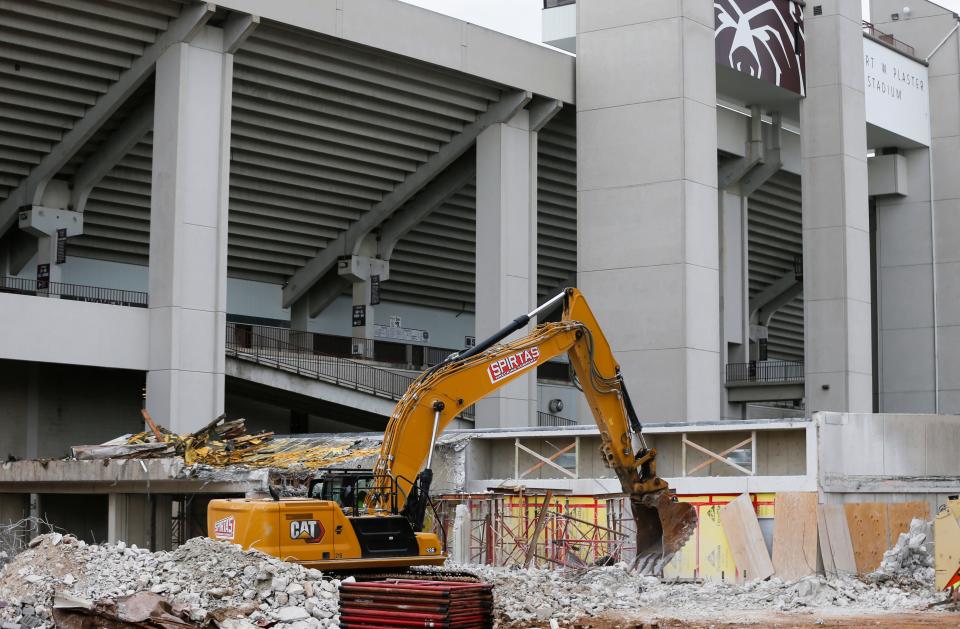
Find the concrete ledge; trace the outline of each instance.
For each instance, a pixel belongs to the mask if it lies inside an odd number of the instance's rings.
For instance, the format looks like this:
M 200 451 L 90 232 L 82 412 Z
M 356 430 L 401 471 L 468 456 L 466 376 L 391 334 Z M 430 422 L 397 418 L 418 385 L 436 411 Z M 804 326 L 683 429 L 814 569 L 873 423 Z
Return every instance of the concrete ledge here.
M 224 0 L 216 3 L 221 7 L 259 16 L 265 19 L 375 48 L 471 75 L 480 78 L 571 103 L 575 103 L 575 58 L 570 55 L 396 0 L 275 0 L 269 3 L 258 0 Z
M 116 493 L 240 493 L 259 486 L 266 477 L 266 470 L 219 469 L 214 473 L 191 474 L 179 458 L 164 459 L 74 461 L 68 460 L 41 461 L 35 460 L 7 462 L 0 465 L 0 493 L 72 493 L 93 494 Z
M 4 329 L 4 337 L 0 347 L 0 359 L 20 360 L 147 371 L 148 360 L 149 309 L 91 303 L 69 300 L 0 293 L 0 329 Z
M 779 491 L 817 491 L 816 479 L 808 476 L 739 476 L 737 477 L 693 477 L 665 478 L 671 488 L 681 495 L 759 493 L 775 493 Z M 467 481 L 466 491 L 480 493 L 502 487 L 506 489 L 520 485 L 528 489 L 551 489 L 567 491 L 575 495 L 619 494 L 623 491 L 617 478 L 589 479 L 524 479 L 519 480 L 511 479 L 489 479 Z

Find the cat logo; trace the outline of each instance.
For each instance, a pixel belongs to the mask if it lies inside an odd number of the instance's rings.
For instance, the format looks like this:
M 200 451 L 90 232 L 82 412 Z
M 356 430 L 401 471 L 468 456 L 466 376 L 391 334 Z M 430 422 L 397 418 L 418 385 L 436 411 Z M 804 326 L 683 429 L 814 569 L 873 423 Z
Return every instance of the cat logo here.
M 321 541 L 325 531 L 321 524 L 316 520 L 299 520 L 290 522 L 290 538 L 294 540 L 303 540 L 309 543 L 317 543 Z

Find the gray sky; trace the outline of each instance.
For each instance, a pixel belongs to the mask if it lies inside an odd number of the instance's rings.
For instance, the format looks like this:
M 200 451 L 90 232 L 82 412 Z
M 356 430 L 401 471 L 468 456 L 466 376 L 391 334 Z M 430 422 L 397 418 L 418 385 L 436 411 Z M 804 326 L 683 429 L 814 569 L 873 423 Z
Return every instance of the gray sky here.
M 403 0 L 407 2 L 438 12 L 447 14 L 473 23 L 518 37 L 540 43 L 540 15 L 542 8 L 542 0 Z M 937 0 L 939 4 L 953 11 L 960 13 L 960 0 Z M 911 0 L 903 0 L 905 6 L 909 6 Z M 865 8 L 869 4 L 868 0 L 862 0 Z

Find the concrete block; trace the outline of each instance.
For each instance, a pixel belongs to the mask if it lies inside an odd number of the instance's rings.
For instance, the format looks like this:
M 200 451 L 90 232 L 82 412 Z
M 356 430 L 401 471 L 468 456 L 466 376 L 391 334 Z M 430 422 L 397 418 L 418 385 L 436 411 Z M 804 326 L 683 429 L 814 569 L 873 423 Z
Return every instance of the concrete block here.
M 686 181 L 683 188 L 686 216 L 683 226 L 685 233 L 685 258 L 688 263 L 712 269 L 719 269 L 719 243 L 718 238 L 719 220 L 718 193 L 715 187 L 707 186 L 691 181 Z
M 683 306 L 685 311 L 686 328 L 684 345 L 688 348 L 702 350 L 715 353 L 719 351 L 719 317 L 720 313 L 719 274 L 718 270 L 691 265 L 684 265 L 685 298 Z M 691 382 L 695 387 L 697 382 Z
M 807 98 L 801 102 L 801 124 L 804 131 L 802 145 L 802 158 L 821 157 L 845 154 L 842 142 L 845 137 L 843 127 L 846 122 L 840 117 L 842 86 L 833 84 L 818 86 L 807 85 Z
M 685 17 L 712 29 L 714 25 L 714 18 L 712 6 L 699 0 L 647 0 L 640 2 L 633 0 L 583 0 L 577 3 L 579 25 L 578 29 L 580 33 L 596 30 L 613 28 L 632 24 Z
M 833 155 L 822 157 L 808 158 L 804 160 L 803 194 L 804 202 L 804 229 L 845 225 L 865 231 L 869 230 L 869 219 L 867 191 L 867 161 L 849 156 Z
M 709 26 L 695 20 L 682 19 L 682 47 L 681 54 L 683 62 L 683 93 L 686 98 L 694 100 L 709 107 L 712 111 L 716 109 L 715 31 L 711 13 L 711 22 Z M 685 0 L 686 5 L 703 5 L 695 0 Z
M 935 395 L 933 391 L 892 392 L 882 391 L 880 394 L 880 407 L 879 411 L 882 413 L 935 413 Z
M 945 326 L 938 329 L 939 370 L 941 390 L 960 390 L 960 371 L 957 367 L 960 363 L 960 326 Z M 941 412 L 951 412 L 960 411 L 960 409 L 948 410 L 942 407 Z
M 924 461 L 927 442 L 926 433 L 927 421 L 910 421 L 906 418 L 895 416 L 885 416 L 880 419 L 884 426 L 884 443 L 882 452 L 883 468 L 883 474 L 896 476 L 907 475 L 918 475 L 924 473 Z
M 920 265 L 882 268 L 879 273 L 880 327 L 885 330 L 933 326 L 933 306 L 932 265 Z M 960 282 L 956 288 L 960 289 Z
M 960 198 L 936 201 L 934 205 L 935 218 L 936 260 L 939 263 L 960 262 L 960 246 L 956 245 L 960 242 Z
M 938 312 L 937 323 L 942 326 L 949 326 L 960 325 L 960 262 L 944 263 L 937 265 L 937 308 Z
M 577 42 L 580 58 L 578 72 L 578 110 L 583 111 L 592 109 L 682 97 L 683 30 L 681 20 L 658 20 L 608 29 L 582 33 Z M 610 59 L 636 59 L 635 72 L 624 72 L 622 63 L 609 63 Z
M 720 371 L 720 355 L 718 351 L 701 350 L 688 348 L 685 353 L 687 383 L 685 388 L 686 420 L 690 422 L 715 420 L 720 410 L 721 401 L 720 388 L 716 385 L 717 375 Z
M 686 98 L 683 102 L 683 114 L 684 178 L 712 188 L 717 188 L 717 157 L 713 145 L 717 136 L 715 106 L 706 104 Z
M 629 295 L 631 299 L 593 301 L 591 306 L 615 353 L 637 350 L 676 348 L 684 346 L 684 322 L 689 313 L 684 307 L 684 265 L 664 265 L 653 267 L 610 270 L 578 273 L 580 285 L 586 295 Z M 709 314 L 715 321 L 718 313 L 714 309 Z
M 847 363 L 850 371 L 868 375 L 872 373 L 872 308 L 869 301 L 865 302 L 853 299 L 846 299 L 845 304 L 847 311 L 848 340 Z M 871 412 L 872 408 L 866 408 L 865 412 Z
M 957 100 L 960 93 L 960 74 L 953 74 L 929 77 L 929 87 L 931 126 L 931 134 L 934 138 L 960 135 L 960 118 L 957 114 Z
M 805 230 L 803 235 L 804 241 L 804 297 L 808 300 L 841 299 L 845 297 L 846 285 L 846 276 L 841 270 L 845 268 L 844 261 L 844 238 L 848 231 L 840 227 L 824 227 L 824 228 Z
M 805 367 L 807 374 L 841 372 L 848 367 L 847 360 L 847 338 L 849 333 L 846 306 L 848 300 L 833 299 L 818 301 L 808 300 L 805 307 L 806 349 Z M 812 410 L 845 410 L 820 408 Z
M 934 391 L 933 332 L 932 328 L 915 328 L 917 329 L 883 330 L 880 337 L 882 362 L 881 367 L 881 388 L 884 393 Z
M 688 353 L 682 349 L 667 349 L 663 350 L 617 351 L 616 355 L 634 404 L 644 421 L 661 421 L 684 420 L 687 416 L 685 384 L 676 374 L 687 375 L 685 358 Z
M 873 196 L 907 196 L 909 192 L 907 177 L 907 160 L 905 156 L 897 154 L 877 155 L 868 159 L 868 195 Z
M 940 396 L 940 412 L 946 414 L 960 414 L 960 389 L 941 389 Z
M 932 253 L 930 223 L 930 203 L 910 203 L 905 200 L 901 202 L 878 202 L 876 210 L 877 222 L 877 254 L 879 268 L 931 263 Z
M 578 222 L 579 241 L 591 245 L 579 247 L 578 266 L 584 271 L 681 263 L 683 259 L 685 186 L 680 180 L 645 185 L 582 191 L 579 195 L 579 206 L 585 219 Z M 692 203 L 688 207 L 687 212 L 708 213 L 710 208 L 700 208 Z M 695 229 L 695 224 L 686 223 L 689 232 L 699 234 L 708 230 Z M 715 228 L 711 239 L 712 249 L 717 249 Z M 592 243 L 607 243 L 605 247 Z
M 667 100 L 598 110 L 578 112 L 578 186 L 580 190 L 645 184 L 683 178 L 683 108 L 679 100 Z M 638 147 L 656 147 L 656 150 L 639 150 Z
M 932 143 L 933 173 L 935 185 L 934 199 L 938 201 L 945 199 L 960 199 L 960 179 L 956 172 L 956 156 L 960 154 L 960 135 L 944 138 L 933 138 Z

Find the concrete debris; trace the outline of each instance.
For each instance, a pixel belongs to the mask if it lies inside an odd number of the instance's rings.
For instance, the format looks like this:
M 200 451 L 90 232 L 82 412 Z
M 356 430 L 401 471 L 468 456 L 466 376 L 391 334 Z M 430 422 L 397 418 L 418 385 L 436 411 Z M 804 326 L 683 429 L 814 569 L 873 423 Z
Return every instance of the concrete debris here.
M 499 618 L 506 622 L 548 623 L 552 618 L 562 623 L 606 613 L 628 614 L 641 609 L 692 616 L 714 617 L 726 611 L 779 611 L 833 609 L 855 612 L 900 611 L 924 609 L 940 597 L 929 587 L 911 589 L 889 584 L 870 583 L 851 577 L 828 579 L 818 576 L 807 577 L 795 582 L 784 582 L 776 578 L 739 584 L 726 582 L 672 583 L 630 571 L 625 563 L 579 571 L 508 568 L 470 565 L 460 567 L 476 573 L 484 580 L 494 584 L 495 605 Z
M 338 627 L 338 581 L 325 578 L 321 572 L 277 559 L 256 551 L 245 551 L 236 545 L 204 538 L 191 539 L 174 551 L 153 552 L 124 544 L 88 545 L 71 535 L 63 535 L 55 546 L 52 535 L 41 535 L 36 545 L 19 554 L 0 571 L 0 600 L 8 605 L 0 610 L 0 623 L 13 623 L 25 629 L 54 627 L 54 600 L 87 601 L 91 607 L 103 608 L 141 592 L 156 594 L 200 627 L 230 627 L 273 626 L 279 629 L 328 629 Z
M 932 587 L 935 579 L 934 556 L 926 544 L 931 536 L 932 523 L 914 517 L 911 523 L 909 532 L 900 534 L 895 546 L 884 553 L 881 564 L 878 569 L 868 575 L 868 579 L 876 583 L 892 582 L 905 586 Z

